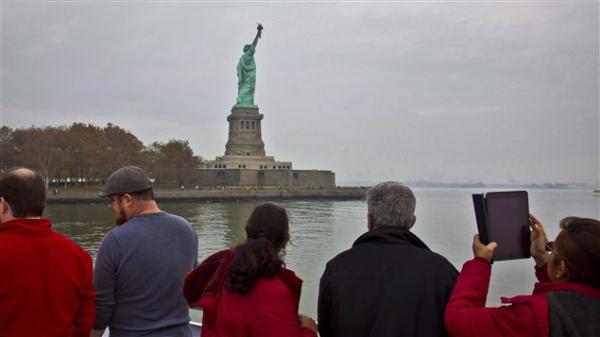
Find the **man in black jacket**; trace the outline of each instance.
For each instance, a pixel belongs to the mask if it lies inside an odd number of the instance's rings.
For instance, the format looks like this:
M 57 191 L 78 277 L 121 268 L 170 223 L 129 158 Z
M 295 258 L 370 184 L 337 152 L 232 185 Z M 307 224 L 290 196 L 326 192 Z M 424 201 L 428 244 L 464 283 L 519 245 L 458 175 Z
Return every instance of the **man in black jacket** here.
M 445 336 L 444 321 L 444 310 L 451 293 L 458 272 L 445 258 L 433 252 L 416 236 L 409 231 L 415 222 L 415 197 L 409 188 L 396 182 L 384 182 L 368 190 L 368 231 L 357 239 L 351 248 L 339 254 L 328 263 L 320 281 L 318 312 L 319 333 L 323 337 Z

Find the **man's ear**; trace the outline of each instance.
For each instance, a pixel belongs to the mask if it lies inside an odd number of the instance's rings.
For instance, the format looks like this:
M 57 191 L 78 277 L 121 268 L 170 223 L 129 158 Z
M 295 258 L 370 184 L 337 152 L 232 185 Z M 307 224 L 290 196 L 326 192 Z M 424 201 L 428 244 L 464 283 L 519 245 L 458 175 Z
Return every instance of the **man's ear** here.
M 9 203 L 2 197 L 0 197 L 0 217 L 2 217 L 7 221 L 9 221 L 5 219 L 12 219 L 13 217 L 12 209 L 10 207 Z
M 8 203 L 6 201 L 3 197 L 0 197 L 0 214 L 4 214 L 8 207 Z
M 416 222 L 416 215 L 413 214 L 412 219 L 408 225 L 407 229 L 409 230 L 413 227 Z
M 373 217 L 372 218 L 371 214 L 367 214 L 367 223 L 368 231 L 369 231 L 373 230 L 374 226 Z
M 555 276 L 557 280 L 566 279 L 568 278 L 568 269 L 564 260 L 560 259 L 562 260 L 556 264 L 555 267 Z
M 130 208 L 132 205 L 134 201 L 134 197 L 127 193 L 122 196 L 122 201 L 125 207 Z

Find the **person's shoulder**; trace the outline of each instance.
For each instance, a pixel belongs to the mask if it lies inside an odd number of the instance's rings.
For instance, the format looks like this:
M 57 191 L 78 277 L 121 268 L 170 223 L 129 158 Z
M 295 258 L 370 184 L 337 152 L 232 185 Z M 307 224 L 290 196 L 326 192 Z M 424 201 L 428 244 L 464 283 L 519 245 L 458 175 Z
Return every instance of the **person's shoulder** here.
M 260 277 L 255 285 L 251 291 L 251 296 L 254 297 L 279 298 L 287 297 L 291 298 L 293 297 L 292 290 L 293 286 L 287 283 L 290 281 L 278 277 L 274 277 L 270 278 Z
M 91 255 L 78 244 L 70 238 L 64 235 L 53 230 L 51 235 L 59 242 L 59 246 L 66 250 L 78 255 L 86 259 L 91 259 Z
M 214 253 L 210 255 L 201 262 L 199 266 L 194 269 L 196 271 L 200 271 L 207 268 L 211 268 L 213 269 L 219 266 L 224 263 L 226 263 L 232 259 L 235 253 L 234 249 L 225 249 Z
M 211 262 L 224 260 L 230 258 L 235 254 L 235 250 L 230 248 L 226 249 L 224 249 L 220 251 L 213 253 L 207 257 L 204 261 L 205 262 Z
M 455 278 L 458 272 L 451 262 L 441 255 L 428 249 L 425 249 L 409 245 L 395 245 L 395 249 L 399 250 L 395 256 L 379 256 L 382 260 L 370 260 L 374 263 L 381 263 L 388 264 L 396 261 L 411 260 L 416 261 L 427 270 L 430 270 L 442 277 L 446 276 L 450 278 Z M 331 272 L 341 269 L 352 268 L 356 263 L 360 262 L 364 263 L 368 260 L 373 259 L 380 255 L 377 250 L 373 254 L 372 246 L 356 245 L 338 254 L 326 263 L 326 269 Z
M 426 250 L 422 252 L 425 265 L 430 266 L 431 270 L 436 270 L 439 274 L 443 275 L 447 275 L 453 278 L 458 275 L 458 271 L 450 261 L 445 257 L 440 254 L 430 250 Z
M 142 214 L 138 216 L 134 216 L 121 225 L 116 227 L 111 231 L 117 234 L 123 232 L 129 231 L 135 229 L 137 224 L 158 223 L 166 223 L 180 225 L 184 225 L 188 227 L 192 227 L 187 220 L 180 216 L 161 211 L 156 213 L 150 213 Z
M 126 242 L 132 236 L 136 236 L 136 230 L 135 226 L 127 226 L 127 221 L 125 224 L 119 225 L 114 227 L 106 233 L 102 240 L 101 247 L 108 248 L 108 247 L 113 248 L 120 247 L 119 241 Z
M 162 212 L 163 215 L 172 222 L 175 223 L 182 225 L 187 225 L 185 226 L 191 227 L 191 225 L 184 217 L 177 215 L 165 212 Z
M 360 253 L 357 252 L 357 247 L 351 247 L 339 253 L 331 259 L 326 263 L 326 269 L 332 269 L 341 264 L 345 264 L 345 263 L 354 259 L 358 257 L 355 256 Z
M 134 226 L 130 225 L 135 222 L 134 218 L 133 218 L 120 225 L 117 225 L 109 230 L 106 234 L 104 238 L 105 241 L 108 238 L 114 238 L 119 237 L 119 236 L 129 232 L 133 229 Z
M 368 257 L 373 255 L 377 255 L 379 251 L 379 248 L 389 246 L 387 244 L 374 241 L 370 242 L 365 242 L 358 244 L 358 243 L 365 234 L 363 234 L 356 240 L 352 246 L 341 252 L 336 255 L 327 262 L 327 267 L 332 267 L 338 265 L 345 265 L 354 261 L 363 260 Z
M 196 237 L 198 237 L 197 236 L 191 224 L 184 218 L 180 216 L 167 213 L 163 212 L 165 216 L 170 220 L 167 221 L 171 224 L 170 225 L 178 228 L 178 232 L 185 236 Z

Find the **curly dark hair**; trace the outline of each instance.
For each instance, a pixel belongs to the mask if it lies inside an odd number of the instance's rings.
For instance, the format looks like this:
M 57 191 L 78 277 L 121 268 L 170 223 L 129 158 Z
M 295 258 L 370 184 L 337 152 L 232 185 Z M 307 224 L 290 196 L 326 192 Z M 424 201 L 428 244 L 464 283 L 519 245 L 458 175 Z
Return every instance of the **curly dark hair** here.
M 229 276 L 225 285 L 228 290 L 243 294 L 248 293 L 256 284 L 260 277 L 273 278 L 284 264 L 279 254 L 286 245 L 289 239 L 289 220 L 285 209 L 273 203 L 267 202 L 256 206 L 248 220 L 246 227 L 247 241 L 235 248 L 235 254 L 229 272 Z

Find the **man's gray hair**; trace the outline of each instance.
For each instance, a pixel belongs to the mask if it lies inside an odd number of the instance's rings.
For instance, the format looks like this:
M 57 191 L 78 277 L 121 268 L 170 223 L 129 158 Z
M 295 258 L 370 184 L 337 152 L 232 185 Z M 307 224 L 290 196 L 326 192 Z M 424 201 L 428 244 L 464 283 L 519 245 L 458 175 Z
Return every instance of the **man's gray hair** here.
M 412 227 L 415 212 L 416 200 L 414 195 L 410 188 L 394 181 L 389 181 L 378 184 L 370 189 L 367 193 L 368 213 L 371 217 L 373 222 L 373 227 L 388 226 L 397 226 L 409 229 Z

